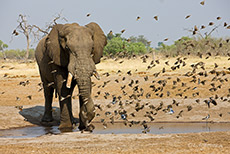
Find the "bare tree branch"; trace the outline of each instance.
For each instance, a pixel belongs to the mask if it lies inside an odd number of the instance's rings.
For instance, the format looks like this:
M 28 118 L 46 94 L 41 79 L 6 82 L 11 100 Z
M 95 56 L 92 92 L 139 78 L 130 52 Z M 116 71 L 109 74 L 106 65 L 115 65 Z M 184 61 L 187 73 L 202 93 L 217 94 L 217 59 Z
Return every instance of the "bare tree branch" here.
M 208 33 L 209 34 L 205 33 L 206 37 L 209 37 L 220 25 L 220 24 L 216 26 Z
M 40 33 L 44 33 L 43 34 L 42 36 L 47 35 L 52 28 L 53 26 L 57 24 L 57 20 L 61 20 L 68 21 L 65 17 L 62 17 L 62 10 L 61 12 L 57 14 L 51 22 L 48 25 L 47 24 L 45 29 L 43 29 L 36 25 L 28 24 L 26 17 L 26 15 L 19 14 L 19 17 L 17 21 L 18 23 L 18 25 L 15 30 L 14 29 L 12 35 L 16 36 L 20 33 L 24 34 L 25 38 L 26 36 L 27 44 L 26 57 L 24 58 L 28 59 L 29 55 L 30 40 L 30 36 L 35 40 L 39 40 L 41 37 Z M 31 36 L 31 32 L 33 35 Z M 12 39 L 11 40 L 12 42 Z

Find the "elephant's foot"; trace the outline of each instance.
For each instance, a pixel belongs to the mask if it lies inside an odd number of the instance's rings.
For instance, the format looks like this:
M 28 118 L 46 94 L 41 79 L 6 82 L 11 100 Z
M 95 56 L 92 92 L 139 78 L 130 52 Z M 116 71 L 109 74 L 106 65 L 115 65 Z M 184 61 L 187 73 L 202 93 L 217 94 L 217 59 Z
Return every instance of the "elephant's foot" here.
M 81 132 L 83 133 L 84 131 L 89 132 L 93 132 L 93 131 L 95 128 L 95 126 L 91 124 L 86 127 L 84 126 L 80 126 L 78 127 Z
M 59 125 L 59 130 L 62 132 L 72 132 L 73 128 L 73 125 L 70 123 L 64 123 L 60 122 L 62 123 Z
M 44 114 L 44 116 L 43 116 L 41 121 L 44 122 L 51 122 L 55 119 L 53 119 L 52 114 Z
M 76 126 L 79 122 L 79 119 L 73 117 L 71 118 L 72 120 L 72 124 Z

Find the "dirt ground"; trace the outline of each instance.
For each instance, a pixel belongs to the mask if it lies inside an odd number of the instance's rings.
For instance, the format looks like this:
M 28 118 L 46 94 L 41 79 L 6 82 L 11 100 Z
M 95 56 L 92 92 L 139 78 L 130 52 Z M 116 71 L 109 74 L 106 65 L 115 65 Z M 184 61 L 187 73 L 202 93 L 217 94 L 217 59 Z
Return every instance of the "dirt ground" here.
M 230 62 L 228 57 L 211 57 L 207 58 L 191 57 L 179 57 L 167 59 L 162 57 L 154 57 L 156 61 L 152 62 L 153 58 L 151 56 L 144 62 L 143 58 L 129 59 L 110 59 L 104 60 L 96 66 L 101 78 L 99 81 L 92 77 L 93 87 L 92 96 L 98 113 L 93 122 L 99 122 L 106 127 L 108 123 L 121 122 L 132 127 L 133 123 L 137 123 L 140 125 L 146 122 L 204 122 L 203 118 L 209 115 L 208 122 L 230 122 L 230 98 L 230 71 L 229 66 Z M 6 138 L 0 137 L 0 153 L 109 153 L 211 153 L 229 153 L 230 149 L 230 132 L 218 132 L 174 134 L 91 134 L 75 132 L 56 135 L 46 135 L 34 138 Z M 29 126 L 40 125 L 40 120 L 44 111 L 44 98 L 41 83 L 37 66 L 35 62 L 25 63 L 18 61 L 0 61 L 0 129 L 8 129 Z M 73 98 L 73 111 L 75 116 L 78 117 L 78 93 L 76 88 Z M 57 122 L 59 116 L 58 101 L 55 97 L 53 113 Z M 170 114 L 170 108 L 175 112 Z M 191 71 L 196 67 L 195 72 Z M 207 106 L 210 101 L 210 108 Z M 211 100 L 215 100 L 216 104 Z

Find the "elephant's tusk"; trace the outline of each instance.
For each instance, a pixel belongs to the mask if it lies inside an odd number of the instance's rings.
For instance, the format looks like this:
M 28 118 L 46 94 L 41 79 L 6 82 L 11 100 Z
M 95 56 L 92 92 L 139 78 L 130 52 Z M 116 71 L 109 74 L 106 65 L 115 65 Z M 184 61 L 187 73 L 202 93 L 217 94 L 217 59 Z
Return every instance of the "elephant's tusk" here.
M 71 84 L 73 76 L 69 71 L 67 79 L 66 87 L 69 88 L 71 87 Z
M 94 75 L 96 79 L 100 80 L 100 77 L 97 71 L 95 69 L 93 72 L 93 76 Z
M 68 98 L 72 96 L 70 95 L 65 96 L 67 97 L 62 97 L 61 96 L 60 101 L 63 101 Z

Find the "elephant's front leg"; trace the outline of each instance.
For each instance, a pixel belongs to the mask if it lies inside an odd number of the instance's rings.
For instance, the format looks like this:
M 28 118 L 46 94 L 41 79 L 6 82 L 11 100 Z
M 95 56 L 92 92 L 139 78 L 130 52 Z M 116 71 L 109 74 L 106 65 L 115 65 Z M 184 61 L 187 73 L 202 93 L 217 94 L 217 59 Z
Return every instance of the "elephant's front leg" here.
M 93 119 L 95 116 L 95 109 L 94 104 L 91 98 L 92 97 L 86 98 L 85 97 L 80 95 L 79 97 L 80 105 L 80 110 L 79 117 L 80 121 L 79 130 L 81 130 L 92 131 L 94 128 L 95 127 L 91 124 L 90 123 Z
M 67 89 L 65 80 L 66 82 L 65 76 L 59 75 L 56 76 L 57 91 L 59 96 L 60 114 L 60 123 L 59 128 L 62 129 L 66 128 L 70 128 L 74 127 L 72 125 L 74 122 L 75 121 L 72 113 L 72 100 L 71 100 L 74 87 L 73 84 L 71 88 L 68 88 Z

